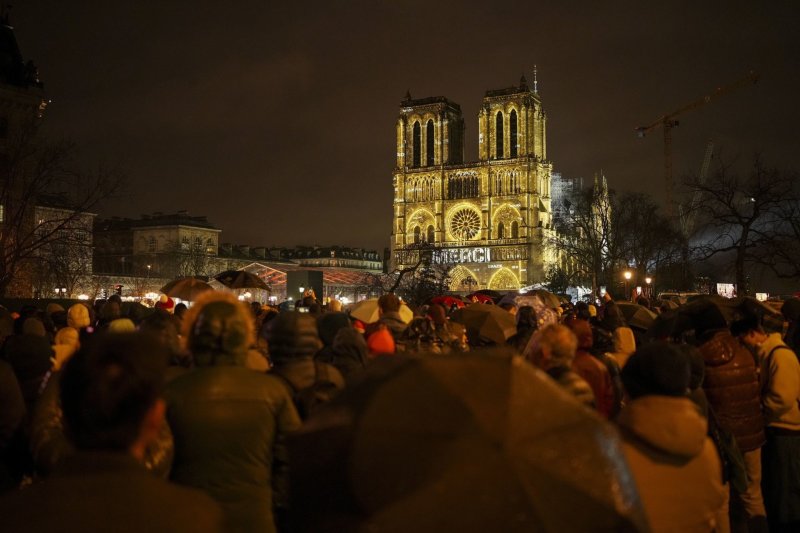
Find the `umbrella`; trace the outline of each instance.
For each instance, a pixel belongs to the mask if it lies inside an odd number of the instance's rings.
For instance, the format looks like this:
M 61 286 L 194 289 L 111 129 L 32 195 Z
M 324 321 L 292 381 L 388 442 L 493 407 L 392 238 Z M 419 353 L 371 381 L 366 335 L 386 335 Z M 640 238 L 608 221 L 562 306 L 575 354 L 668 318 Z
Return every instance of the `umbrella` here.
M 676 310 L 667 310 L 658 315 L 647 332 L 649 337 L 659 340 L 667 340 L 693 328 L 691 321 L 688 316 L 680 313 Z
M 207 283 L 200 279 L 192 277 L 187 277 L 174 280 L 162 287 L 160 291 L 168 296 L 183 300 L 192 301 L 204 292 L 209 291 L 214 289 Z
M 479 292 L 475 292 L 470 294 L 465 297 L 470 301 L 473 297 L 479 302 L 477 303 L 492 304 L 495 302 L 495 298 L 489 295 Z
M 511 337 L 517 333 L 515 317 L 505 310 L 498 306 L 479 303 L 474 303 L 456 311 L 452 315 L 451 320 L 464 325 L 471 344 L 481 338 L 498 344 L 503 344 Z
M 737 303 L 733 300 L 714 294 L 712 295 L 702 295 L 685 304 L 679 308 L 679 312 L 691 318 L 695 318 L 700 316 L 707 312 L 711 307 L 719 311 L 728 324 L 740 317 L 737 308 Z
M 641 305 L 629 302 L 617 302 L 617 305 L 625 319 L 628 325 L 632 328 L 637 328 L 646 331 L 651 328 L 657 316 L 656 314 L 645 307 Z
M 378 305 L 378 298 L 371 298 L 355 303 L 350 309 L 350 315 L 366 324 L 371 324 L 377 322 L 380 317 Z M 409 307 L 402 301 L 399 312 L 401 319 L 408 324 L 413 318 L 413 313 Z
M 361 382 L 345 390 L 331 403 L 318 409 L 300 430 L 288 437 L 291 501 L 303 503 L 292 507 L 293 530 L 303 532 L 362 531 L 398 532 L 415 531 L 506 531 L 648 531 L 633 479 L 622 452 L 616 431 L 607 423 L 575 401 L 544 374 L 518 358 L 496 351 L 466 354 L 457 357 L 384 358 L 375 361 Z
M 460 298 L 450 295 L 441 295 L 431 299 L 431 304 L 438 304 L 443 305 L 446 309 L 450 310 L 454 304 L 459 308 L 465 307 L 465 303 Z
M 561 301 L 559 297 L 552 293 L 548 291 L 541 289 L 536 289 L 525 293 L 528 295 L 539 296 L 544 304 L 548 307 L 554 309 L 560 307 Z
M 227 270 L 215 276 L 215 279 L 225 286 L 231 289 L 243 289 L 250 288 L 255 289 L 270 290 L 269 286 L 259 277 L 249 272 L 240 270 Z

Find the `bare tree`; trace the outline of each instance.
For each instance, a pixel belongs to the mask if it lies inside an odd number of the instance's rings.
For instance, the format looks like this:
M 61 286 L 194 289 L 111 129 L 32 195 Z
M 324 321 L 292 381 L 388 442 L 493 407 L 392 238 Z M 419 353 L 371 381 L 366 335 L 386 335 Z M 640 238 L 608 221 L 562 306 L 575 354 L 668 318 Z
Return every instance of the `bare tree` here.
M 787 203 L 794 198 L 792 176 L 766 166 L 757 155 L 749 173 L 743 176 L 731 170 L 731 166 L 720 161 L 715 174 L 704 181 L 691 177 L 684 182 L 689 193 L 694 195 L 697 201 L 693 207 L 697 212 L 698 224 L 697 244 L 693 248 L 696 258 L 703 260 L 722 254 L 732 254 L 734 259 L 736 284 L 741 294 L 747 294 L 748 270 L 753 264 L 764 264 L 763 251 L 774 249 L 780 241 L 780 229 L 782 225 L 782 217 L 786 216 Z
M 123 182 L 119 171 L 102 168 L 92 171 L 82 171 L 76 163 L 76 150 L 73 143 L 66 141 L 53 142 L 41 135 L 39 121 L 32 119 L 11 130 L 0 152 L 0 295 L 6 295 L 15 281 L 17 285 L 29 283 L 33 261 L 40 250 L 60 241 L 66 244 L 70 229 L 78 218 L 95 210 L 99 204 L 117 191 Z M 35 209 L 43 197 L 57 198 L 61 206 L 60 215 L 43 221 L 36 220 Z

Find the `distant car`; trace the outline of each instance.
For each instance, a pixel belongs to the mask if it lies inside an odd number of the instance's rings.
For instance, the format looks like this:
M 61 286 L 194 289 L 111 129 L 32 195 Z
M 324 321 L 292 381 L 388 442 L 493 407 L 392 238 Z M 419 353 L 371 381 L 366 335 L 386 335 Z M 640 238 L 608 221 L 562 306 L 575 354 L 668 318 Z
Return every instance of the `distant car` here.
M 703 296 L 703 293 L 691 292 L 663 292 L 658 295 L 657 299 L 661 301 L 665 301 L 666 300 L 674 302 L 680 305 L 682 305 L 698 297 Z

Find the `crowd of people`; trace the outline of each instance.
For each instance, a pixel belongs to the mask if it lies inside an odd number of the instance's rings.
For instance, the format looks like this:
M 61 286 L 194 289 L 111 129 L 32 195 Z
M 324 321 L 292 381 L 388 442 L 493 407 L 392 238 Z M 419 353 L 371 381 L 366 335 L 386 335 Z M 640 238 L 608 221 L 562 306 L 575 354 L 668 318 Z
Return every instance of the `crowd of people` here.
M 292 513 L 315 513 L 290 497 L 289 474 L 293 467 L 286 439 L 367 375 L 375 361 L 384 358 L 462 357 L 465 352 L 481 353 L 499 346 L 551 378 L 569 398 L 615 427 L 651 531 L 800 531 L 800 363 L 796 352 L 800 338 L 800 300 L 787 300 L 782 308 L 785 322 L 745 304 L 733 319 L 713 299 L 695 306 L 671 327 L 645 331 L 629 324 L 610 294 L 595 305 L 584 302 L 549 307 L 541 300 L 505 298 L 497 303 L 468 303 L 467 309 L 493 311 L 514 326 L 499 338 L 463 321 L 459 306 L 431 303 L 413 311 L 391 292 L 378 298 L 376 320 L 366 322 L 345 311 L 336 299 L 321 305 L 310 292 L 290 311 L 239 301 L 232 292 L 211 291 L 188 307 L 164 297 L 153 310 L 125 309 L 117 296 L 89 305 L 26 307 L 13 314 L 0 308 L 0 529 L 6 531 L 64 530 L 69 531 L 293 531 Z

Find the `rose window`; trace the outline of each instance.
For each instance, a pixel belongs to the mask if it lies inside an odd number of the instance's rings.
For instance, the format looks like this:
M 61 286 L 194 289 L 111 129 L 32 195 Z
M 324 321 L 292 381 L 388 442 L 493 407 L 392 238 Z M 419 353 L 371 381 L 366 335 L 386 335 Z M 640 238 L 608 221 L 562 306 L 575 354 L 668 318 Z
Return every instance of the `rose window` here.
M 461 209 L 454 214 L 451 219 L 450 226 L 451 232 L 456 239 L 463 240 L 473 239 L 480 231 L 480 216 L 474 211 L 470 209 Z

